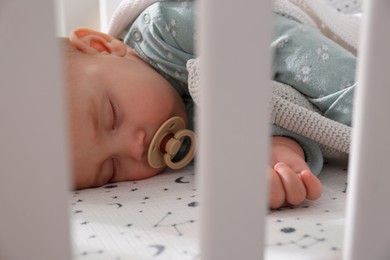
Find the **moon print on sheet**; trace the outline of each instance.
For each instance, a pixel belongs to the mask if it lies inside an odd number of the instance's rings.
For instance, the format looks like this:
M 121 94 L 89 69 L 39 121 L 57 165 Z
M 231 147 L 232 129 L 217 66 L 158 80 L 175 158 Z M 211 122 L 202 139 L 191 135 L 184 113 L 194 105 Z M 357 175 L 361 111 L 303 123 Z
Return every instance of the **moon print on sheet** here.
M 200 204 L 199 203 L 195 201 L 187 204 L 189 207 L 196 207 Z
M 121 208 L 123 205 L 120 203 L 111 203 L 107 205 L 115 205 L 119 208 Z
M 155 257 L 159 255 L 165 250 L 165 246 L 163 245 L 149 245 L 150 248 L 154 248 L 158 250 L 156 252 L 153 256 Z
M 175 182 L 176 183 L 184 183 L 182 184 L 186 183 L 190 183 L 190 181 L 183 181 L 183 178 L 185 177 L 180 177 L 176 179 Z
M 284 233 L 291 233 L 296 231 L 295 228 L 291 227 L 285 227 L 280 230 L 280 231 Z

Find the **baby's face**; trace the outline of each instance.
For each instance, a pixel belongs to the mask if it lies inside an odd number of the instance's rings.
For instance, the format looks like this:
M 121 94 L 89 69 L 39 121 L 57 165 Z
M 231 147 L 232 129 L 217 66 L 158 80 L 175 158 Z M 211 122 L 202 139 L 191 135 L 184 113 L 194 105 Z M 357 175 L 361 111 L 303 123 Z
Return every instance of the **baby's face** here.
M 73 177 L 75 189 L 101 186 L 109 182 L 114 182 L 147 178 L 159 173 L 162 169 L 155 169 L 149 166 L 147 159 L 148 148 L 154 134 L 161 125 L 169 118 L 176 115 L 186 119 L 184 107 L 180 97 L 167 81 L 150 67 L 136 57 L 128 59 L 103 54 L 87 61 L 77 69 L 79 75 L 69 87 L 69 96 L 71 149 L 73 162 Z

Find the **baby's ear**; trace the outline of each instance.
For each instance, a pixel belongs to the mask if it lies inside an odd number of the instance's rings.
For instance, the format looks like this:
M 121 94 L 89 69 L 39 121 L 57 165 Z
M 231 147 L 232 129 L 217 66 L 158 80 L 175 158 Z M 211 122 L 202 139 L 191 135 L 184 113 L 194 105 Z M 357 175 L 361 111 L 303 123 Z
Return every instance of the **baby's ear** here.
M 71 32 L 69 39 L 72 44 L 81 51 L 88 54 L 92 54 L 103 53 L 110 54 L 122 57 L 127 54 L 127 46 L 123 42 L 108 35 L 107 34 L 90 29 L 84 28 L 78 28 Z

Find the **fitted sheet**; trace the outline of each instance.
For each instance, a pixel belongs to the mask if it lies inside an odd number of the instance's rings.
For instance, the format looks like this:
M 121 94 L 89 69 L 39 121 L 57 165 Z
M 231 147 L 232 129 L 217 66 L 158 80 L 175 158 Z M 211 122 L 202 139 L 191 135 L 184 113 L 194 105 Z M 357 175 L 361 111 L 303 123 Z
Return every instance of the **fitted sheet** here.
M 74 259 L 116 259 L 170 259 L 190 260 L 201 259 L 198 244 L 199 212 L 200 204 L 193 165 L 178 171 L 167 171 L 155 177 L 146 180 L 109 184 L 99 188 L 70 192 L 71 228 Z M 347 188 L 347 163 L 343 161 L 332 161 L 325 164 L 324 169 L 320 176 L 324 186 L 323 196 L 318 201 L 306 201 L 301 206 L 283 208 L 269 211 L 266 218 L 267 229 L 265 248 L 265 258 L 274 260 L 283 259 L 341 259 L 343 247 L 343 238 L 346 194 Z

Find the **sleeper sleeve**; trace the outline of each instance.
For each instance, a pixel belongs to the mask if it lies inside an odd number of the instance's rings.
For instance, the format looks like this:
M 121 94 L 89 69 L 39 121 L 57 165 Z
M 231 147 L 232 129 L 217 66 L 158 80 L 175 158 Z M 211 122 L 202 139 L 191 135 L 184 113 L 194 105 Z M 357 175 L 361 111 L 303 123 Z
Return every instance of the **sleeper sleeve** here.
M 272 125 L 272 136 L 283 136 L 288 137 L 293 139 L 300 144 L 304 151 L 305 155 L 305 159 L 309 167 L 314 174 L 317 175 L 321 172 L 323 164 L 323 156 L 320 148 L 318 144 L 314 141 L 302 136 L 282 128 L 276 125 Z
M 194 58 L 195 53 L 194 42 L 195 33 L 194 18 L 195 14 L 193 1 L 180 2 L 172 1 L 164 1 L 155 3 L 144 10 L 129 28 L 127 28 L 127 34 L 124 39 L 124 42 L 136 51 L 138 55 L 160 73 L 165 75 L 178 82 L 184 83 L 183 90 L 185 90 L 188 77 L 188 73 L 186 69 L 186 64 L 188 60 Z
M 353 95 L 356 84 L 355 80 L 356 68 L 356 59 L 353 54 L 322 34 L 318 29 L 305 25 L 281 15 L 276 15 L 275 29 L 273 45 L 274 49 L 274 79 L 291 86 L 300 92 L 328 118 L 337 121 L 351 127 Z

